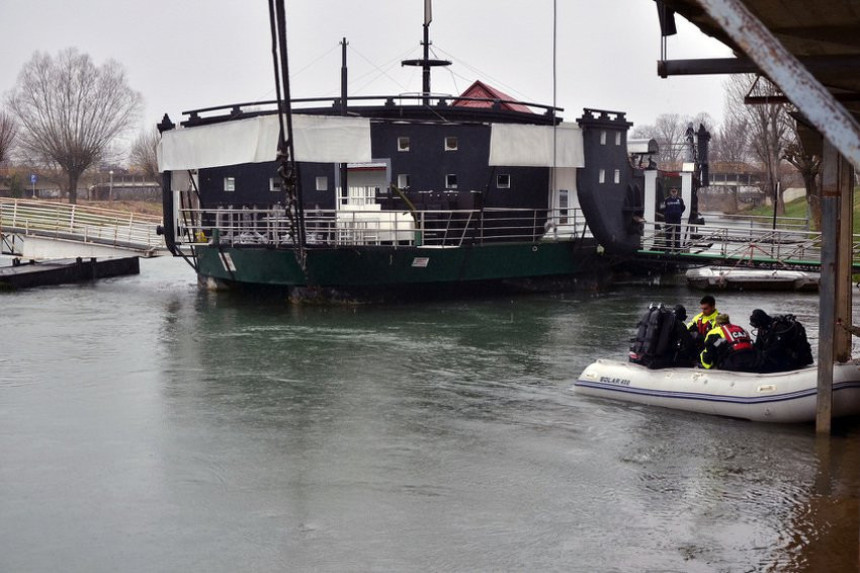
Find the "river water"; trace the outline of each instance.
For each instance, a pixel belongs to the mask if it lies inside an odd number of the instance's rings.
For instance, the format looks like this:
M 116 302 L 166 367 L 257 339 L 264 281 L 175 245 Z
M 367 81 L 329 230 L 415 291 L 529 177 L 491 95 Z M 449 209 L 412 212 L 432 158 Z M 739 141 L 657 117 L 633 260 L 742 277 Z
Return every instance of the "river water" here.
M 685 303 L 691 311 L 702 294 L 683 287 L 622 287 L 603 294 L 583 293 L 388 306 L 314 307 L 198 291 L 192 270 L 179 259 L 142 260 L 139 276 L 0 294 L 0 517 L 0 570 L 92 572 L 219 571 L 559 571 L 571 572 L 857 571 L 860 422 L 838 423 L 833 439 L 816 439 L 813 426 L 765 425 L 580 397 L 572 391 L 572 381 L 592 359 L 624 355 L 636 321 L 649 302 Z M 816 342 L 817 295 L 719 294 L 718 307 L 744 326 L 752 308 L 798 314 Z

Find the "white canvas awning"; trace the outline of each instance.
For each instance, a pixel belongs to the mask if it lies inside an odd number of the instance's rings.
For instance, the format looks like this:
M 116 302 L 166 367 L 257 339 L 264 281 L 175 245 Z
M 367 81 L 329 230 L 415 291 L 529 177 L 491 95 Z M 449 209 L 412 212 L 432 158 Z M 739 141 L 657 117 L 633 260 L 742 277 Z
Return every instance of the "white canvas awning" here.
M 578 125 L 564 122 L 557 127 L 547 126 L 509 124 L 495 124 L 491 125 L 490 153 L 489 164 L 495 166 L 552 167 L 584 167 L 584 161 L 582 133 Z M 554 139 L 556 153 L 553 161 Z
M 172 130 L 164 132 L 158 146 L 158 163 L 160 172 L 274 161 L 276 156 L 279 128 L 277 115 L 268 115 L 245 119 Z M 293 115 L 294 148 L 297 161 L 326 163 L 371 162 L 370 121 L 365 118 L 300 115 Z

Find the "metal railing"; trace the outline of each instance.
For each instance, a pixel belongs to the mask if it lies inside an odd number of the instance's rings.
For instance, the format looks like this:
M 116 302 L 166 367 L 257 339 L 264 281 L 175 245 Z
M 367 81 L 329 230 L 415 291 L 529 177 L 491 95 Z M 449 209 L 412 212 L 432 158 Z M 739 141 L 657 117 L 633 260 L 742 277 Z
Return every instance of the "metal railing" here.
M 493 98 L 467 97 L 450 94 L 405 93 L 394 95 L 377 95 L 349 96 L 346 101 L 351 108 L 370 107 L 393 108 L 412 105 L 435 110 L 437 114 L 442 111 L 464 109 L 456 107 L 467 102 L 471 103 L 484 104 L 488 108 L 500 108 L 504 104 L 524 105 L 537 110 L 550 118 L 565 110 L 540 103 Z M 197 109 L 181 112 L 188 117 L 187 122 L 192 124 L 200 121 L 232 119 L 254 115 L 274 113 L 278 110 L 278 102 L 274 100 L 237 103 Z M 342 102 L 340 97 L 325 97 L 291 98 L 292 109 L 297 113 L 313 109 L 338 110 Z
M 676 228 L 677 238 L 675 239 L 670 225 L 647 223 L 642 240 L 642 249 L 646 251 L 659 251 L 682 254 L 707 255 L 740 261 L 767 260 L 790 263 L 819 263 L 821 255 L 821 234 L 799 230 L 773 229 L 758 227 L 735 226 L 697 225 L 682 224 Z M 860 246 L 856 237 L 853 245 L 854 261 L 860 259 Z
M 57 239 L 109 246 L 152 254 L 161 249 L 165 248 L 163 238 L 157 235 L 156 228 L 162 222 L 160 217 L 64 203 L 37 200 L 0 198 L 0 229 L 4 233 L 35 237 Z
M 436 210 L 406 211 L 313 209 L 304 212 L 305 235 L 308 246 L 338 246 L 353 245 L 451 247 L 489 242 L 532 242 L 565 240 L 590 235 L 583 216 L 579 209 L 549 210 L 488 208 L 483 210 Z M 180 242 L 187 244 L 204 244 L 216 239 L 221 244 L 235 245 L 291 246 L 293 242 L 290 221 L 283 209 L 219 208 L 215 209 L 181 209 L 180 218 L 184 223 L 180 231 Z
M 775 219 L 775 226 L 773 216 L 748 215 L 741 214 L 702 213 L 707 223 L 720 226 L 729 227 L 742 227 L 763 229 L 766 228 L 784 230 L 809 231 L 809 226 L 810 220 L 806 218 L 779 216 Z

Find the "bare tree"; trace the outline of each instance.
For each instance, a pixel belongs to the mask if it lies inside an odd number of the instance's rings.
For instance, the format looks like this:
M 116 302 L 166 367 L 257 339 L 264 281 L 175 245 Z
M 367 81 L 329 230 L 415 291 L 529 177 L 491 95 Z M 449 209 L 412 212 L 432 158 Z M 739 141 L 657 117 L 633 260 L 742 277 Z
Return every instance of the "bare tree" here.
M 716 126 L 716 124 L 712 116 L 706 112 L 700 112 L 686 122 L 693 125 L 696 130 L 700 126 L 704 126 L 707 131 L 713 136 Z
M 680 167 L 679 162 L 683 161 L 688 150 L 686 134 L 688 128 L 698 129 L 698 125 L 704 125 L 709 132 L 713 133 L 714 127 L 714 119 L 705 112 L 701 112 L 694 116 L 685 116 L 675 113 L 662 114 L 656 118 L 655 124 L 638 126 L 633 129 L 632 136 L 636 138 L 654 139 L 658 143 L 660 151 L 658 161 L 662 169 L 670 169 Z
M 14 145 L 18 129 L 17 123 L 13 117 L 4 111 L 0 111 L 0 166 L 9 158 L 9 154 Z
M 748 93 L 759 96 L 775 96 L 779 94 L 778 88 L 765 79 L 750 75 L 734 75 L 727 82 L 727 115 L 739 121 L 745 117 L 748 122 L 750 152 L 761 162 L 765 177 L 765 192 L 768 196 L 777 198 L 777 213 L 784 213 L 783 188 L 777 194 L 780 164 L 783 159 L 783 151 L 787 143 L 790 129 L 790 119 L 785 104 L 775 103 L 760 103 L 752 105 L 746 105 L 743 100 Z
M 803 179 L 806 192 L 807 203 L 811 216 L 812 229 L 820 229 L 821 219 L 820 188 L 817 184 L 817 178 L 820 172 L 821 158 L 805 149 L 803 145 L 803 141 L 798 132 L 800 128 L 796 120 L 792 123 L 791 138 L 783 151 L 783 158 L 797 169 Z
M 21 124 L 20 147 L 32 160 L 60 166 L 68 179 L 69 203 L 76 203 L 78 180 L 83 172 L 101 159 L 112 141 L 129 128 L 136 119 L 142 104 L 142 97 L 127 85 L 125 73 L 121 65 L 111 59 L 97 68 L 88 55 L 79 53 L 76 49 L 70 48 L 60 52 L 55 58 L 37 51 L 22 69 L 16 86 L 8 97 L 8 105 Z
M 149 131 L 141 132 L 132 144 L 130 154 L 130 161 L 131 165 L 139 168 L 148 179 L 155 181 L 161 184 L 161 175 L 158 170 L 156 150 L 160 136 L 157 127 L 152 127 Z
M 744 162 L 748 159 L 749 136 L 748 119 L 742 116 L 727 115 L 721 127 L 716 131 L 711 147 L 712 156 L 714 160 L 736 164 Z
M 669 113 L 658 116 L 655 122 L 656 138 L 660 146 L 660 161 L 662 165 L 674 164 L 682 159 L 685 148 L 685 135 L 686 129 L 689 123 L 688 119 L 676 113 Z

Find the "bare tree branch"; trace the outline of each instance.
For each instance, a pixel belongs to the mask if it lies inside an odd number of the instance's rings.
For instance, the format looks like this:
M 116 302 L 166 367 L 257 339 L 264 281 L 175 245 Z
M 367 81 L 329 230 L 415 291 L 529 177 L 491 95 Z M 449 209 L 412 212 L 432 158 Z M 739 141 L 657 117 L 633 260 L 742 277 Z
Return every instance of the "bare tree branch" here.
M 663 169 L 671 169 L 680 167 L 680 163 L 683 159 L 687 148 L 685 136 L 688 125 L 697 126 L 702 123 L 708 131 L 712 131 L 714 122 L 712 118 L 706 112 L 702 112 L 693 117 L 672 113 L 661 114 L 657 117 L 654 125 L 637 126 L 633 131 L 633 138 L 648 138 L 657 141 L 659 148 L 658 162 Z
M 8 98 L 8 105 L 21 124 L 20 146 L 25 153 L 41 161 L 59 165 L 68 177 L 69 203 L 76 203 L 78 180 L 83 172 L 101 159 L 111 142 L 131 126 L 140 110 L 142 97 L 128 86 L 123 68 L 115 61 L 108 61 L 100 67 L 95 66 L 88 55 L 79 53 L 76 49 L 70 48 L 60 52 L 55 58 L 37 51 L 20 72 L 17 85 Z
M 748 160 L 749 138 L 749 130 L 748 126 L 749 120 L 745 117 L 739 117 L 732 115 L 727 115 L 722 125 L 715 135 L 711 148 L 713 160 L 736 164 L 744 163 Z
M 775 197 L 780 174 L 780 165 L 783 159 L 783 151 L 790 136 L 791 120 L 785 104 L 773 103 L 746 105 L 743 98 L 753 89 L 757 96 L 779 95 L 779 89 L 766 79 L 750 75 L 735 75 L 726 82 L 727 95 L 726 104 L 727 116 L 738 122 L 746 120 L 749 134 L 749 144 L 751 152 L 761 164 L 765 175 L 765 192 L 771 197 Z M 777 198 L 777 211 L 784 214 L 784 203 L 782 197 L 782 188 Z
M 806 191 L 806 196 L 811 216 L 812 229 L 820 229 L 821 220 L 820 199 L 820 188 L 817 181 L 820 171 L 821 158 L 803 147 L 803 140 L 800 136 L 801 125 L 795 120 L 791 124 L 790 138 L 783 152 L 783 158 L 798 170 L 803 180 Z
M 160 136 L 157 128 L 153 126 L 150 130 L 142 133 L 136 138 L 131 147 L 130 156 L 131 165 L 139 168 L 148 179 L 161 183 L 161 175 L 158 170 L 156 151 Z
M 9 158 L 10 152 L 14 145 L 18 129 L 17 123 L 13 117 L 4 111 L 0 111 L 0 166 Z

